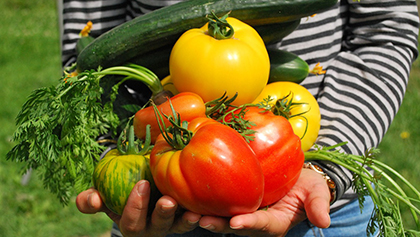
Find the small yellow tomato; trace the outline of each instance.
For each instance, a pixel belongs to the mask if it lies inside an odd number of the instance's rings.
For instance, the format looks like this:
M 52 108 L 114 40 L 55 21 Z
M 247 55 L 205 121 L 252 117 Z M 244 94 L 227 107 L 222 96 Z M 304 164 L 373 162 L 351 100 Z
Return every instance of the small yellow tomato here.
M 221 97 L 226 92 L 227 96 L 232 97 L 238 92 L 238 98 L 232 103 L 238 105 L 252 102 L 262 91 L 268 81 L 270 67 L 270 63 L 266 47 L 263 41 L 257 32 L 250 26 L 234 18 L 229 18 L 225 19 L 231 25 L 234 30 L 234 34 L 232 38 L 224 39 L 217 39 L 210 35 L 208 29 L 208 23 L 201 28 L 197 28 L 186 31 L 178 40 L 174 46 L 171 53 L 169 65 L 171 77 L 176 88 L 180 92 L 193 92 L 201 96 L 205 102 Z
M 162 78 L 161 83 L 162 85 L 164 90 L 170 91 L 173 95 L 175 95 L 179 93 L 175 87 L 173 83 L 172 79 L 170 75 L 166 76 L 163 80 Z
M 285 95 L 290 102 L 291 98 L 293 103 L 299 103 L 296 105 L 291 107 L 288 112 L 289 120 L 292 126 L 294 133 L 301 138 L 301 146 L 303 151 L 309 150 L 313 145 L 317 139 L 320 128 L 320 124 L 321 116 L 319 106 L 316 100 L 310 92 L 304 87 L 296 83 L 283 81 L 285 82 L 274 82 L 267 85 L 259 96 L 255 99 L 254 104 L 262 102 L 269 97 L 272 99 L 270 103 L 271 107 L 273 107 L 276 101 L 285 97 Z

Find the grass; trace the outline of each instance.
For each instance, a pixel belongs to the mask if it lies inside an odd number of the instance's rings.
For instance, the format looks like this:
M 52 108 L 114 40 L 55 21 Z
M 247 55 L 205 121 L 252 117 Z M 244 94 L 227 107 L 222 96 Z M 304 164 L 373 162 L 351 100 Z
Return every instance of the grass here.
M 0 69 L 2 73 L 0 91 L 0 100 L 2 104 L 0 111 L 0 124 L 2 124 L 0 131 L 0 205 L 2 209 L 2 215 L 0 215 L 0 236 L 26 236 L 30 237 L 45 236 L 73 237 L 80 236 L 99 236 L 110 230 L 111 222 L 104 214 L 84 215 L 79 212 L 73 203 L 65 208 L 49 192 L 44 189 L 41 181 L 33 174 L 27 186 L 21 185 L 21 165 L 16 163 L 8 162 L 4 159 L 6 152 L 12 148 L 11 137 L 15 128 L 14 119 L 22 105 L 31 91 L 39 87 L 53 85 L 61 77 L 60 48 L 57 13 L 55 1 L 47 0 L 28 1 L 24 0 L 0 1 L 0 24 L 2 28 L 0 36 Z
M 415 187 L 420 189 L 420 173 L 417 171 L 420 170 L 420 145 L 420 102 L 420 60 L 418 60 L 414 63 L 409 82 L 405 99 L 390 128 L 379 147 L 381 153 L 377 158 L 395 169 L 416 186 Z M 402 208 L 404 211 L 403 215 L 408 227 L 415 229 L 415 224 L 412 219 L 410 214 L 403 205 Z M 405 191 L 409 192 L 406 188 Z
M 0 218 L 0 232 L 2 236 L 26 236 L 30 237 L 45 236 L 75 237 L 88 236 L 103 236 L 110 228 L 111 222 L 104 214 L 84 215 L 78 212 L 73 202 L 65 208 L 47 191 L 43 188 L 42 183 L 34 174 L 27 185 L 21 185 L 22 174 L 20 173 L 21 165 L 16 163 L 6 161 L 4 158 L 8 150 L 12 148 L 11 136 L 15 130 L 14 119 L 29 93 L 34 89 L 44 86 L 54 85 L 61 75 L 60 48 L 58 29 L 58 22 L 55 1 L 47 0 L 28 1 L 23 0 L 0 1 L 0 24 L 2 28 L 0 36 L 0 70 L 2 74 L 0 90 L 0 100 L 3 104 L 0 108 L 0 122 L 2 126 L 0 130 L 0 204 L 2 211 Z M 420 175 L 418 171 L 420 167 L 420 123 L 420 77 L 420 64 L 419 59 L 414 65 L 405 100 L 392 125 L 380 146 L 381 152 L 379 159 L 389 164 L 410 180 L 416 187 L 420 187 Z M 403 215 L 410 228 L 416 228 L 410 220 L 410 214 L 405 211 Z M 401 137 L 401 133 L 410 135 Z

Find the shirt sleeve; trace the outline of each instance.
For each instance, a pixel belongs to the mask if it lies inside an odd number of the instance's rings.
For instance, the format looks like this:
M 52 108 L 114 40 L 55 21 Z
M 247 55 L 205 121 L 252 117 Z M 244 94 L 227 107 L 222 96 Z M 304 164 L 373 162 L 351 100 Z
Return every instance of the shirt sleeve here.
M 365 0 L 359 2 L 348 0 L 348 21 L 344 30 L 340 52 L 330 61 L 318 95 L 318 101 L 321 111 L 321 128 L 317 144 L 324 146 L 334 145 L 345 141 L 348 143 L 341 148 L 345 153 L 361 155 L 370 148 L 377 147 L 391 124 L 403 100 L 408 81 L 412 63 L 417 56 L 418 15 L 415 1 Z M 336 206 L 342 205 L 355 197 L 355 191 L 350 190 L 338 190 L 342 193 L 341 200 L 337 201 Z M 340 175 L 338 182 L 346 178 Z M 350 179 L 351 173 L 345 170 Z
M 416 4 L 415 0 L 363 0 L 359 2 L 348 0 L 348 23 L 344 29 L 342 49 L 329 64 L 318 97 L 322 116 L 321 129 L 317 143 L 324 146 L 333 145 L 345 141 L 349 142 L 341 148 L 348 153 L 362 155 L 367 149 L 378 146 L 389 127 L 402 102 L 407 85 L 411 66 L 418 53 L 417 48 L 418 26 L 419 22 Z
M 93 25 L 90 35 L 93 37 L 97 37 L 112 28 L 125 22 L 127 18 L 127 0 L 105 0 L 107 1 L 99 0 L 85 1 L 79 0 L 65 0 L 60 2 L 58 11 L 60 20 L 60 25 L 62 56 L 62 63 L 63 67 L 68 66 L 75 62 L 76 58 L 76 54 L 75 47 L 76 43 L 79 38 L 79 34 L 88 21 L 92 21 Z
M 134 18 L 165 6 L 171 5 L 179 2 L 183 0 L 96 0 L 62 0 L 64 1 L 58 0 L 58 7 L 61 37 L 62 61 L 63 67 L 69 66 L 76 61 L 76 53 L 75 48 L 80 32 L 84 27 L 88 21 L 92 21 L 93 25 L 90 35 L 95 38 L 109 30 L 121 24 Z
M 323 146 L 331 146 L 344 142 L 348 143 L 340 148 L 344 153 L 361 155 L 370 148 L 377 147 L 387 131 L 401 104 L 405 93 L 412 63 L 418 57 L 417 40 L 419 29 L 419 18 L 415 0 L 363 0 L 359 1 L 347 0 L 338 1 L 336 6 L 314 16 L 302 19 L 300 26 L 279 44 L 280 48 L 294 52 L 307 62 L 311 68 L 318 62 L 326 69 L 326 75 L 311 75 L 301 83 L 316 97 L 320 106 L 321 114 L 321 127 L 316 144 Z M 350 189 L 352 174 L 347 170 L 327 162 L 318 162 L 339 184 L 337 193 L 340 198 L 332 207 L 333 211 L 356 197 L 354 190 Z

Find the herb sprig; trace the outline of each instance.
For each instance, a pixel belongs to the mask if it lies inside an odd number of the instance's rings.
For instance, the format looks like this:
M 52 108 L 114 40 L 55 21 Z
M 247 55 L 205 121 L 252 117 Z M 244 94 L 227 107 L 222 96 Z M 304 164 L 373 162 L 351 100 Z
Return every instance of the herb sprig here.
M 372 199 L 374 203 L 374 211 L 367 229 L 368 236 L 372 236 L 377 228 L 379 229 L 380 235 L 388 237 L 393 236 L 419 236 L 420 232 L 415 230 L 406 230 L 402 222 L 399 203 L 403 203 L 408 207 L 417 226 L 420 230 L 420 223 L 418 217 L 420 210 L 415 204 L 419 205 L 420 197 L 420 192 L 407 180 L 396 171 L 387 165 L 375 159 L 375 155 L 380 151 L 377 149 L 371 149 L 367 151 L 364 156 L 351 155 L 343 153 L 335 149 L 346 143 L 341 143 L 334 146 L 328 147 L 317 147 L 317 149 L 305 152 L 305 160 L 323 160 L 330 161 L 347 169 L 353 173 L 353 188 L 358 194 L 359 202 L 361 211 L 363 211 L 363 204 L 366 196 L 369 195 Z M 399 180 L 403 184 L 416 196 L 414 197 L 409 197 L 395 179 Z M 374 174 L 369 171 L 367 167 L 373 170 Z
M 118 88 L 125 80 L 132 79 L 143 81 L 155 93 L 163 90 L 156 75 L 145 68 L 135 65 L 129 65 L 103 69 L 86 71 L 77 75 L 66 72 L 56 86 L 46 87 L 37 89 L 32 92 L 16 117 L 17 128 L 12 139 L 17 143 L 7 154 L 7 159 L 24 163 L 23 172 L 32 169 L 37 170 L 40 177 L 43 181 L 44 187 L 56 195 L 63 204 L 68 204 L 70 197 L 75 193 L 86 189 L 92 185 L 91 178 L 95 165 L 105 147 L 96 141 L 98 137 L 107 133 L 116 134 L 117 128 L 120 124 L 120 119 L 114 111 L 113 104 L 118 93 Z M 104 92 L 99 81 L 106 75 L 119 75 L 125 77 L 115 83 L 105 99 Z

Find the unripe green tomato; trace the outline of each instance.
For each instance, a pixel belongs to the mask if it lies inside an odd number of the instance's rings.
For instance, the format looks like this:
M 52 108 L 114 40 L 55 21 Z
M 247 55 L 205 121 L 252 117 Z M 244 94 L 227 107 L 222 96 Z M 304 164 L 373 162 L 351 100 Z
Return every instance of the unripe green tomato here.
M 98 190 L 102 200 L 109 209 L 115 213 L 121 215 L 123 211 L 129 196 L 133 188 L 138 181 L 145 179 L 149 181 L 151 189 L 151 196 L 153 196 L 157 189 L 155 188 L 152 176 L 150 172 L 148 159 L 144 156 L 140 155 L 121 155 L 117 149 L 113 149 L 107 153 L 105 157 L 99 161 L 94 170 L 93 177 L 93 182 L 96 189 Z

